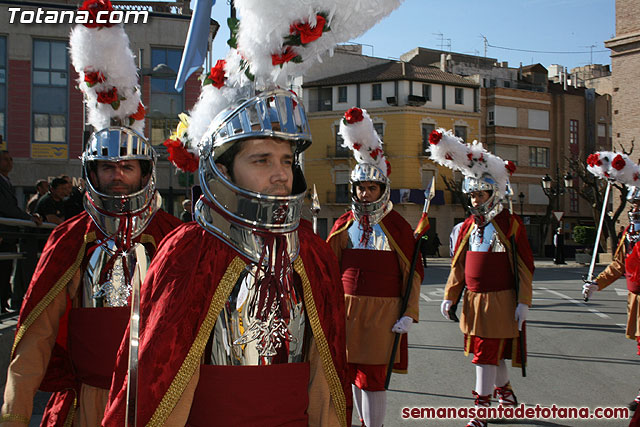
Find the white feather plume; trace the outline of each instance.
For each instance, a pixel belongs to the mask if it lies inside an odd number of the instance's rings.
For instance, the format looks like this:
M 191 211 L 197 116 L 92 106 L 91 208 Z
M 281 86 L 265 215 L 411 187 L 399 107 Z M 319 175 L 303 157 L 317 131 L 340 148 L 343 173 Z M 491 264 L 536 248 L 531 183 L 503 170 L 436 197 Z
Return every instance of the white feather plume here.
M 110 126 L 113 119 L 119 120 L 120 124 L 131 127 L 141 133 L 144 128 L 144 120 L 136 120 L 131 124 L 129 117 L 137 112 L 140 102 L 140 93 L 135 58 L 129 46 L 129 39 L 121 24 L 110 27 L 92 28 L 79 24 L 72 29 L 70 36 L 70 50 L 72 63 L 79 75 L 78 85 L 84 94 L 88 110 L 88 122 L 97 130 Z M 120 103 L 118 108 L 114 109 L 112 105 L 98 102 L 98 94 L 116 87 Z M 85 81 L 85 73 L 100 72 L 104 76 L 105 80 L 90 87 Z
M 506 161 L 486 150 L 480 142 L 474 141 L 470 144 L 464 142 L 461 138 L 457 137 L 449 130 L 439 128 L 433 132 L 430 138 L 430 158 L 437 163 L 455 170 L 459 170 L 466 176 L 481 178 L 485 175 L 489 175 L 496 182 L 498 195 L 504 198 L 510 174 L 515 170 L 515 166 L 512 162 Z M 442 135 L 439 139 L 437 134 Z
M 362 115 L 362 119 L 349 124 L 347 119 L 343 117 L 340 124 L 339 133 L 343 139 L 343 147 L 348 148 L 352 150 L 355 158 L 358 163 L 367 163 L 375 166 L 387 176 L 387 170 L 386 157 L 384 156 L 382 142 L 374 128 L 373 123 L 366 109 L 352 108 L 345 113 L 345 117 L 355 110 L 359 111 Z
M 634 162 L 626 154 L 608 151 L 600 151 L 590 155 L 587 160 L 587 170 L 597 177 L 604 179 L 613 180 L 631 186 L 636 186 L 640 185 L 640 167 Z

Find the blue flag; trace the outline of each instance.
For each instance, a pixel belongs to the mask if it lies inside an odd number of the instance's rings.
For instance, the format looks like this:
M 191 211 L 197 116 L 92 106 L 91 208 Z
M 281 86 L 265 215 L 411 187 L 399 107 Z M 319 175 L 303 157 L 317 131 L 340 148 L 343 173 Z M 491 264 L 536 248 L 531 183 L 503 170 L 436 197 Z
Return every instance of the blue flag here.
M 184 84 L 191 74 L 203 65 L 208 47 L 208 40 L 210 27 L 211 11 L 216 0 L 195 0 L 193 12 L 187 36 L 179 70 L 176 77 L 175 88 L 178 92 L 182 91 Z

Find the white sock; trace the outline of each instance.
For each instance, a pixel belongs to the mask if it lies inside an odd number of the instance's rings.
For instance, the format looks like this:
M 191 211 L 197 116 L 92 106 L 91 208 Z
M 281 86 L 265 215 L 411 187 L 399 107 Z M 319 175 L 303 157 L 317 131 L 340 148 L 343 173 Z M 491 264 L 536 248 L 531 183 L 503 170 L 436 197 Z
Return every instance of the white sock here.
M 475 392 L 482 396 L 485 396 L 493 393 L 494 384 L 496 383 L 496 377 L 497 365 L 482 365 L 478 364 L 480 365 L 476 365 L 476 387 Z
M 353 398 L 353 403 L 358 415 L 359 420 L 363 420 L 362 403 L 362 390 L 359 388 L 354 384 L 352 384 Z
M 362 403 L 363 417 L 366 427 L 380 427 L 383 425 L 386 411 L 386 391 L 370 391 L 362 390 Z
M 495 385 L 497 387 L 502 387 L 506 385 L 509 381 L 509 377 L 508 368 L 506 364 L 504 359 L 502 359 L 499 364 L 497 368 L 496 374 Z

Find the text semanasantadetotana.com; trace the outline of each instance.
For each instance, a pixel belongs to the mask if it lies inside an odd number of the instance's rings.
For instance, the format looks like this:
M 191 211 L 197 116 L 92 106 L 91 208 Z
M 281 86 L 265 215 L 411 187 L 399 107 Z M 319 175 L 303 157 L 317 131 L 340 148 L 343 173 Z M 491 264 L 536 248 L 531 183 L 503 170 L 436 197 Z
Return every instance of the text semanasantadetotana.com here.
M 629 409 L 624 407 L 608 407 L 591 409 L 587 407 L 561 407 L 554 405 L 545 408 L 538 405 L 530 407 L 521 404 L 516 407 L 507 407 L 503 406 L 493 407 L 420 407 L 402 407 L 401 414 L 402 419 L 464 419 L 468 418 L 495 419 L 499 418 L 508 419 L 625 419 L 629 417 Z
M 10 24 L 18 23 L 24 24 L 112 24 L 147 23 L 149 12 L 145 10 L 127 10 L 99 11 L 96 15 L 95 20 L 91 17 L 89 12 L 85 10 L 49 10 L 38 7 L 36 10 L 23 10 L 19 7 L 8 7 L 10 13 L 9 20 Z

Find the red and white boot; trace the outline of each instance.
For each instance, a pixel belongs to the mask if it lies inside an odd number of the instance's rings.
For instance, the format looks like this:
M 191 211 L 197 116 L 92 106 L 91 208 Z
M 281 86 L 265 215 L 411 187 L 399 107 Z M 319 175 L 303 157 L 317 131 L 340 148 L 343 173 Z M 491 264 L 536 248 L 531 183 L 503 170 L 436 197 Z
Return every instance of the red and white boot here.
M 472 393 L 475 397 L 475 404 L 476 408 L 481 407 L 491 407 L 491 395 L 479 395 L 476 391 L 472 391 Z M 469 420 L 466 427 L 485 427 L 489 425 L 486 419 L 480 419 L 476 417 Z
M 519 404 L 511 386 L 509 381 L 504 386 L 500 387 L 495 387 L 493 394 L 493 396 L 498 398 L 499 405 L 513 407 L 515 407 Z
M 628 404 L 628 408 L 633 412 L 634 412 L 640 403 L 640 389 L 638 393 L 638 394 L 632 402 Z

